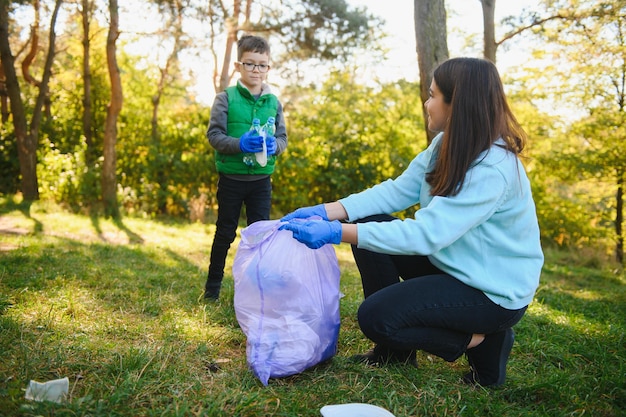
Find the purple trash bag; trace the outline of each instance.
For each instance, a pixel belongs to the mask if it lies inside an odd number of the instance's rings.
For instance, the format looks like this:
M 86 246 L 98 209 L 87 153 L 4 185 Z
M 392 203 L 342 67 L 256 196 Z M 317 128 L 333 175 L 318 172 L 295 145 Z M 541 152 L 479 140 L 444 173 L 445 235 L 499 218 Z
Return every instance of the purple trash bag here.
M 234 307 L 238 322 L 247 338 L 246 350 L 248 366 L 262 383 L 267 386 L 269 378 L 290 376 L 299 373 L 334 356 L 336 352 L 340 322 L 339 307 L 340 292 L 339 285 L 340 272 L 334 247 L 328 244 L 317 250 L 310 249 L 293 238 L 292 232 L 278 229 L 281 224 L 279 220 L 258 221 L 241 231 L 241 240 L 233 263 L 234 289 Z

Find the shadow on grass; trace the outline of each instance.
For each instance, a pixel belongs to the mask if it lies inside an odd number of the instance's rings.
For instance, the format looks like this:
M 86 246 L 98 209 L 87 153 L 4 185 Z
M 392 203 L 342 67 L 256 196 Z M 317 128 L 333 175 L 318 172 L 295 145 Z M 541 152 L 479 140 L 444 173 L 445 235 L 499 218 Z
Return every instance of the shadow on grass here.
M 525 317 L 516 328 L 517 333 L 513 363 L 518 369 L 517 375 L 524 377 L 507 396 L 511 402 L 526 402 L 539 405 L 557 402 L 563 405 L 563 409 L 573 409 L 582 414 L 586 411 L 595 416 L 613 416 L 619 410 L 626 411 L 626 348 L 624 336 L 626 325 L 626 287 L 620 278 L 590 270 L 584 270 L 572 275 L 557 273 L 545 273 L 534 301 Z
M 42 233 L 44 229 L 43 223 L 31 215 L 31 208 L 34 202 L 30 201 L 18 201 L 15 196 L 4 196 L 3 200 L 0 204 L 0 214 L 7 214 L 11 212 L 18 211 L 26 218 L 33 222 L 33 228 L 31 233 L 36 234 Z M 144 240 L 140 235 L 128 228 L 124 222 L 122 217 L 111 218 L 114 225 L 127 236 L 129 244 L 143 244 Z M 101 217 L 95 211 L 90 214 L 91 224 L 99 239 L 106 243 L 107 240 L 100 225 Z
M 115 292 L 127 291 L 137 296 L 145 295 L 153 290 L 171 291 L 172 286 L 178 287 L 181 307 L 193 303 L 192 288 L 189 284 L 190 278 L 197 280 L 198 267 L 183 257 L 168 249 L 146 249 L 141 247 L 100 243 L 84 243 L 56 236 L 56 242 L 22 250 L 7 251 L 0 259 L 0 267 L 5 278 L 1 281 L 5 287 L 13 289 L 23 289 L 55 292 L 59 288 L 59 284 L 70 280 L 91 291 L 98 299 L 105 299 Z
M 113 223 L 118 229 L 126 234 L 128 238 L 128 242 L 131 244 L 143 244 L 144 240 L 141 236 L 129 229 L 124 223 L 122 217 L 116 217 L 112 219 Z M 100 225 L 100 217 L 96 214 L 91 214 L 90 217 L 92 225 L 98 236 L 101 240 L 106 242 L 106 238 L 104 237 L 102 229 Z
M 548 267 L 542 277 L 542 282 L 534 299 L 569 317 L 582 317 L 592 322 L 609 323 L 623 329 L 626 328 L 626 283 L 623 278 L 616 274 L 611 274 L 598 270 L 586 268 L 577 268 L 575 271 Z
M 33 221 L 33 233 L 37 234 L 43 232 L 43 224 L 36 218 L 32 217 L 31 212 L 32 201 L 19 201 L 13 196 L 5 196 L 4 200 L 0 206 L 0 214 L 6 214 L 15 211 L 21 212 L 24 216 L 26 218 Z
M 399 415 L 538 415 L 581 415 L 606 416 L 622 415 L 626 410 L 626 354 L 624 345 L 624 281 L 592 270 L 549 269 L 529 312 L 516 328 L 517 338 L 510 363 L 508 383 L 501 389 L 489 392 L 464 386 L 458 382 L 461 364 L 452 365 L 420 355 L 420 369 L 367 368 L 349 363 L 346 357 L 348 344 L 367 345 L 354 320 L 361 296 L 357 273 L 352 271 L 343 286 L 352 292 L 342 302 L 341 350 L 332 362 L 293 377 L 272 381 L 269 387 L 262 387 L 245 365 L 245 340 L 237 325 L 232 302 L 232 281 L 226 280 L 222 300 L 208 305 L 198 304 L 204 282 L 204 268 L 191 262 L 182 252 L 149 245 L 111 245 L 103 242 L 87 243 L 55 236 L 45 243 L 35 237 L 26 245 L 0 254 L 0 298 L 0 415 L 146 415 L 145 409 L 161 415 L 267 415 L 269 403 L 284 415 L 307 415 L 302 409 L 319 410 L 319 404 L 374 401 Z M 25 403 L 23 390 L 30 379 L 47 380 L 69 375 L 72 403 L 62 406 Z M 226 357 L 234 361 L 218 374 L 206 371 L 207 362 Z M 93 228 L 100 228 L 99 219 L 92 220 Z M 188 413 L 172 410 L 187 407 Z M 352 322 L 352 331 L 344 324 Z
M 540 314 L 529 312 L 516 327 L 516 341 L 509 366 L 509 390 L 505 391 L 509 402 L 544 410 L 545 415 L 569 414 L 566 410 L 577 413 L 599 416 L 608 416 L 619 415 L 618 410 L 626 411 L 626 382 L 623 377 L 626 371 L 626 355 L 623 332 L 606 324 L 604 330 L 586 331 L 577 324 L 562 323 Z
M 215 346 L 222 342 L 207 339 L 206 327 L 213 327 L 224 340 L 232 339 L 230 349 L 238 349 L 237 357 L 245 352 L 230 303 L 221 301 L 205 311 L 207 325 L 197 318 L 204 307 L 198 303 L 203 287 L 198 266 L 177 252 L 164 248 L 80 242 L 62 237 L 54 237 L 52 242 L 27 244 L 16 249 L 2 253 L 0 257 L 0 338 L 0 376 L 0 410 L 19 416 L 18 408 L 24 405 L 23 389 L 31 379 L 42 381 L 69 376 L 75 387 L 74 398 L 84 397 L 105 398 L 119 395 L 120 407 L 128 407 L 127 397 L 133 395 L 136 374 L 150 368 L 151 361 L 166 363 L 178 355 L 177 348 L 186 353 L 188 345 L 204 353 L 190 356 L 198 361 L 223 355 Z M 151 375 L 153 383 L 163 380 L 164 375 Z M 113 384 L 115 380 L 128 380 L 128 386 Z M 86 374 L 91 375 L 90 382 L 82 381 Z M 47 409 L 42 405 L 34 405 L 39 410 Z M 90 386 L 95 380 L 100 381 L 95 387 Z

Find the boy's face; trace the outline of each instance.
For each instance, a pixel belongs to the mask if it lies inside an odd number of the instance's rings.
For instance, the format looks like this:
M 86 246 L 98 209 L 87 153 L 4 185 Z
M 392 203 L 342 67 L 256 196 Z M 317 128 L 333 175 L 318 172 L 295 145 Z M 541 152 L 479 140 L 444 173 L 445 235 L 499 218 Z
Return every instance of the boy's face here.
M 239 62 L 234 63 L 236 70 L 241 74 L 240 81 L 251 91 L 256 90 L 260 91 L 260 89 L 267 76 L 267 72 L 269 69 L 269 57 L 267 53 L 249 52 L 244 52 Z M 250 64 L 254 64 L 253 69 L 247 68 Z

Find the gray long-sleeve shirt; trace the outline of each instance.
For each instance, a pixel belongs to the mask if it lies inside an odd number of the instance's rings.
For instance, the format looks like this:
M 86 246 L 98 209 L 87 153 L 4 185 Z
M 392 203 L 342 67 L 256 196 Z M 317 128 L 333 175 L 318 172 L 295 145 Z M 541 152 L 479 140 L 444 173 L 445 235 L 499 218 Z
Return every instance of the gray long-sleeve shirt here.
M 229 154 L 240 153 L 240 139 L 227 135 L 228 109 L 228 96 L 224 91 L 216 95 L 211 112 L 210 121 L 207 133 L 207 137 L 211 146 L 220 153 Z M 277 148 L 276 155 L 283 153 L 287 147 L 287 138 L 286 127 L 281 103 L 279 101 L 276 116 L 276 128 L 275 135 Z M 270 93 L 269 86 L 264 85 L 261 95 Z

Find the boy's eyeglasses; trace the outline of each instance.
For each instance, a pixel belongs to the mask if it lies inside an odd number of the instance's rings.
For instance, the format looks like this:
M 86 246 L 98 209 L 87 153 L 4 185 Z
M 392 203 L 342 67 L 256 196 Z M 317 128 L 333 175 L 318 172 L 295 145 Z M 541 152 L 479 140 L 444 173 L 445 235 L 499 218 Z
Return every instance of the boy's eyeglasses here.
M 270 68 L 270 66 L 266 64 L 256 64 L 250 63 L 238 62 L 246 71 L 250 72 L 254 71 L 255 67 L 256 69 L 257 67 L 259 72 L 263 73 L 267 72 Z

